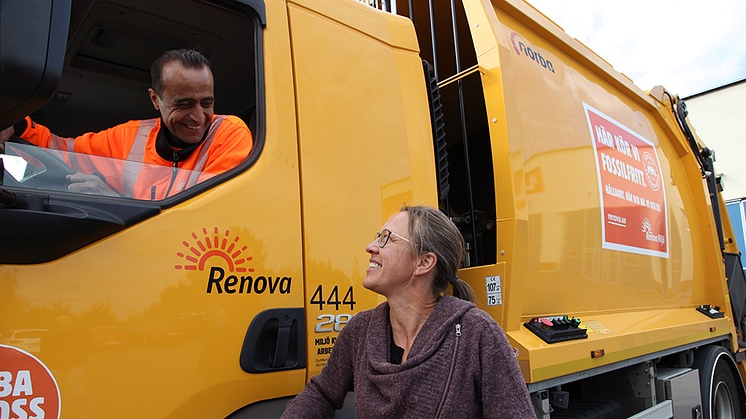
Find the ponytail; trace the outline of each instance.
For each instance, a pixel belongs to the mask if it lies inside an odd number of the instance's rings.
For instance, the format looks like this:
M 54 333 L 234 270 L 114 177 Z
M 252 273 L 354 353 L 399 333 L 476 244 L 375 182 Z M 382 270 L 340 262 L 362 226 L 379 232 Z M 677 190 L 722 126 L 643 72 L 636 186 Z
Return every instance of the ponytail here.
M 452 287 L 452 295 L 457 298 L 471 302 L 476 304 L 477 300 L 476 296 L 473 289 L 469 284 L 458 277 L 455 277 L 450 283 Z

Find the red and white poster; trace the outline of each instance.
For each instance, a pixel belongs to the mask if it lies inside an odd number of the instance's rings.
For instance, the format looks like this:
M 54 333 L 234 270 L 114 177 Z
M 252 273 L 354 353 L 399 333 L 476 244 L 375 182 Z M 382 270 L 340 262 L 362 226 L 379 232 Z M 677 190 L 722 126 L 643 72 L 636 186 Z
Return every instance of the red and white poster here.
M 58 419 L 61 412 L 60 395 L 58 386 L 53 376 L 47 367 L 35 356 L 21 349 L 0 344 L 0 418 L 35 418 Z
M 648 140 L 592 107 L 583 103 L 595 153 L 601 210 L 603 219 L 602 238 L 602 247 L 634 253 L 668 258 L 668 222 L 664 181 L 660 163 L 654 144 Z

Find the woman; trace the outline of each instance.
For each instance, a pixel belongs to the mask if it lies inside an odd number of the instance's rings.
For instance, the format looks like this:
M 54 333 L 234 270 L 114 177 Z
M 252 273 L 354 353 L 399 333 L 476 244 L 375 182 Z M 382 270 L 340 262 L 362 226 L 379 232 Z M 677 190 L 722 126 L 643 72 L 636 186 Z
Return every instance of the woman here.
M 455 225 L 440 211 L 429 207 L 413 206 L 404 208 L 386 222 L 375 240 L 365 248 L 371 255 L 363 286 L 386 297 L 387 301 L 375 308 L 358 314 L 344 327 L 322 372 L 311 379 L 302 393 L 289 403 L 282 418 L 328 418 L 341 407 L 348 391 L 353 391 L 357 418 L 535 418 L 525 383 L 505 335 L 494 320 L 473 305 L 474 295 L 469 285 L 456 277 L 465 251 L 464 240 Z M 443 295 L 450 284 L 455 296 Z

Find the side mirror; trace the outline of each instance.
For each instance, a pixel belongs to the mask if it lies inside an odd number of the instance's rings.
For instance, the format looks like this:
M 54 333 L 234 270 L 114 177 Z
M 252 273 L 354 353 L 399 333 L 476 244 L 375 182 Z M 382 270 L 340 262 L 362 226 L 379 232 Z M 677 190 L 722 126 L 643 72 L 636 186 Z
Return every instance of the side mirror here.
M 60 82 L 66 48 L 71 5 L 71 0 L 46 0 L 44 1 L 0 1 L 0 93 L 0 130 L 7 128 L 38 108 L 52 96 Z

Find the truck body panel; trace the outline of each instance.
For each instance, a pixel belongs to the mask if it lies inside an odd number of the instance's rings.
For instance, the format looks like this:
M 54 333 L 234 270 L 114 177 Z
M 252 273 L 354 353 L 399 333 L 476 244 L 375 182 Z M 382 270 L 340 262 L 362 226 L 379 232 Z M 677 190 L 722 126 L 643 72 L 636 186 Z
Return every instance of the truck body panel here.
M 709 209 L 698 202 L 708 202 L 699 171 L 678 152 L 661 126 L 653 100 L 605 64 L 525 4 L 508 5 L 498 1 L 493 9 L 485 2 L 466 7 L 479 63 L 485 70 L 483 81 L 493 143 L 493 154 L 505 160 L 495 161 L 496 179 L 512 179 L 496 190 L 496 196 L 515 197 L 513 202 L 498 199 L 498 260 L 508 262 L 503 284 L 509 312 L 491 313 L 509 333 L 529 368 L 528 382 L 539 381 L 579 369 L 557 366 L 557 348 L 540 355 L 545 344 L 521 325 L 530 318 L 566 313 L 602 324 L 607 328 L 602 334 L 590 328 L 589 339 L 566 344 L 584 347 L 573 351 L 574 357 L 560 357 L 570 362 L 583 359 L 588 367 L 656 351 L 653 347 L 668 347 L 671 337 L 684 344 L 732 331 L 722 319 L 716 327 L 714 321 L 694 312 L 691 316 L 672 315 L 678 308 L 702 303 L 726 307 L 726 292 L 718 278 L 723 278 L 722 266 L 707 260 L 717 250 Z M 604 209 L 600 188 L 602 166 L 592 144 L 596 133 L 590 131 L 584 107 L 603 113 L 607 126 L 626 128 L 627 142 L 636 135 L 648 140 L 660 161 L 661 184 L 664 189 L 662 230 L 671 245 L 664 256 L 640 254 L 650 249 L 626 246 L 627 252 L 604 248 L 602 241 L 608 210 L 622 205 L 637 206 L 639 212 L 661 213 L 645 206 L 645 202 L 611 203 Z M 631 198 L 628 184 L 645 184 L 645 179 L 621 179 L 615 183 L 606 182 Z M 595 348 L 608 348 L 605 353 L 629 352 L 604 359 L 592 359 L 587 355 Z M 544 21 L 536 33 L 524 12 Z M 642 232 L 641 224 L 623 226 L 633 234 Z M 604 202 L 618 198 L 604 190 Z M 546 365 L 552 365 L 556 373 L 544 373 Z
M 0 383 L 44 382 L 35 395 L 28 390 L 0 396 L 0 417 L 15 403 L 29 411 L 43 394 L 51 416 L 54 402 L 62 399 L 64 417 L 206 417 L 273 417 L 324 366 L 339 332 L 353 315 L 385 301 L 361 286 L 369 260 L 364 250 L 386 219 L 405 202 L 437 206 L 451 216 L 469 244 L 466 264 L 458 275 L 473 287 L 481 307 L 506 331 L 540 419 L 563 407 L 563 391 L 582 401 L 618 400 L 626 417 L 694 409 L 710 418 L 711 401 L 728 399 L 744 412 L 742 321 L 746 304 L 746 279 L 734 274 L 741 258 L 723 202 L 712 188 L 704 143 L 688 130 L 679 99 L 659 86 L 647 93 L 528 4 L 517 0 L 412 1 L 413 10 L 399 3 L 398 16 L 352 0 L 223 1 L 173 0 L 150 2 L 51 0 L 45 6 L 70 8 L 69 17 L 49 17 L 70 26 L 64 58 L 61 74 L 45 74 L 45 80 L 61 79 L 55 94 L 41 107 L 43 92 L 0 115 L 4 130 L 22 113 L 65 137 L 102 129 L 130 119 L 158 117 L 147 101 L 148 67 L 163 49 L 184 47 L 202 50 L 212 63 L 216 86 L 216 113 L 238 114 L 253 131 L 254 150 L 241 165 L 162 201 L 74 194 L 38 181 L 56 171 L 35 160 L 44 156 L 17 144 L 6 149 L 0 225 L 11 238 L 0 246 Z M 570 340 L 552 341 L 531 325 L 539 320 L 562 321 L 578 320 Z M 674 381 L 699 386 L 702 405 L 665 392 Z M 705 382 L 716 374 L 733 381 L 710 389 Z M 19 175 L 10 165 L 25 160 Z

